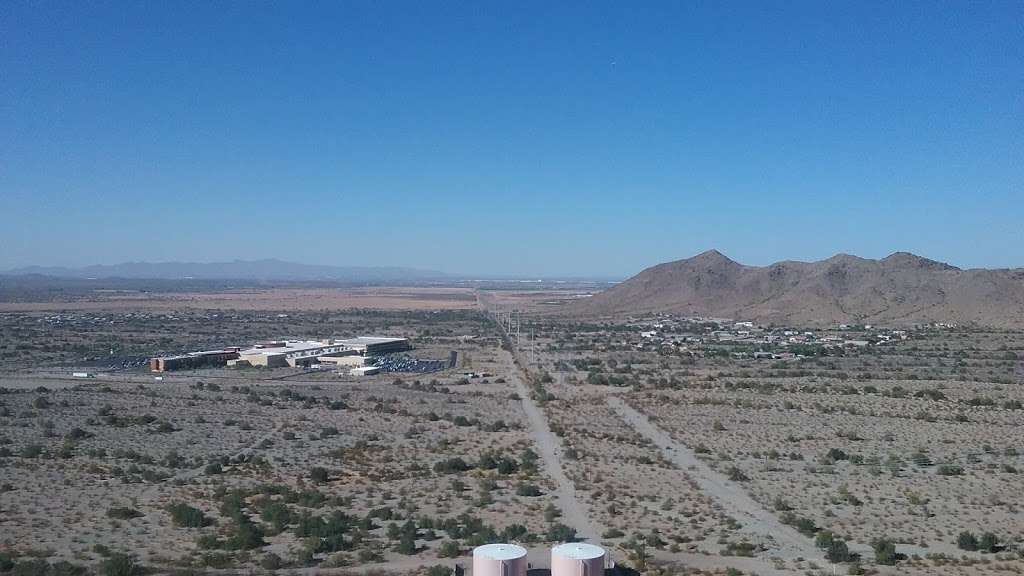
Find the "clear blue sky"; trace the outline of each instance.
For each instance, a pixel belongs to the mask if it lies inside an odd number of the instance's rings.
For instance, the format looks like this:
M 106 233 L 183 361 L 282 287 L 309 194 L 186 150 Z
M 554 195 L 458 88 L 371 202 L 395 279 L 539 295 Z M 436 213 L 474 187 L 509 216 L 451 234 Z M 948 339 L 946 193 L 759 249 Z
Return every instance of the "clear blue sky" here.
M 626 275 L 652 264 L 715 248 L 744 263 L 763 264 L 780 259 L 819 259 L 841 251 L 876 258 L 901 249 L 966 267 L 1024 265 L 1024 2 L 670 2 L 666 3 L 432 2 L 43 2 L 0 2 L 0 267 L 177 260 L 206 261 L 276 257 L 307 263 L 409 266 L 479 274 Z

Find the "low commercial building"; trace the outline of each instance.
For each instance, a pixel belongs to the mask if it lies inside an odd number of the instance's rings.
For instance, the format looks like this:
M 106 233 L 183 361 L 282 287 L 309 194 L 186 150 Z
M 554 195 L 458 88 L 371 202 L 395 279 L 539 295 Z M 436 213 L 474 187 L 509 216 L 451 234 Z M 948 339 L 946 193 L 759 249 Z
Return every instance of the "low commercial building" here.
M 252 348 L 240 351 L 236 364 L 244 364 L 272 368 L 290 366 L 307 366 L 322 362 L 320 358 L 351 353 L 340 343 L 329 341 L 295 340 L 286 340 L 258 344 Z
M 222 366 L 239 357 L 239 348 L 225 348 L 227 349 L 193 352 L 180 355 L 150 358 L 150 371 L 158 372 L 216 366 Z
M 339 356 L 324 356 L 318 357 L 318 361 L 322 364 L 334 365 L 340 367 L 344 366 L 353 367 L 359 367 L 367 365 L 369 358 L 358 354 L 354 351 L 349 351 L 351 354 Z
M 411 346 L 409 339 L 371 336 L 362 336 L 355 338 L 336 340 L 278 340 L 258 343 L 247 349 L 231 348 L 150 359 L 150 369 L 156 372 L 212 366 L 254 366 L 271 368 L 288 366 L 293 367 L 327 363 L 349 366 L 365 366 L 367 357 L 409 350 Z M 344 357 L 350 360 L 337 360 Z
M 337 342 L 345 346 L 347 349 L 356 351 L 363 356 L 372 356 L 404 351 L 410 350 L 411 346 L 410 341 L 406 338 L 379 337 L 369 336 L 361 336 L 356 338 L 339 340 Z

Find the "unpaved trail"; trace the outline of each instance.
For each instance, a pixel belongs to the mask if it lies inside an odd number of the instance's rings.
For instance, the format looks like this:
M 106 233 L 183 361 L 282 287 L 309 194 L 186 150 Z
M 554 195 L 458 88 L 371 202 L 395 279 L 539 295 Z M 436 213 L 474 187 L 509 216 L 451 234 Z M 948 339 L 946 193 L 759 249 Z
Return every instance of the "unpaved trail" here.
M 716 501 L 726 513 L 733 517 L 743 525 L 741 531 L 776 542 L 777 550 L 772 550 L 780 557 L 791 560 L 801 558 L 824 561 L 822 553 L 810 538 L 804 536 L 791 527 L 782 523 L 776 516 L 754 500 L 741 486 L 731 481 L 699 459 L 693 451 L 672 439 L 670 435 L 650 422 L 648 418 L 617 397 L 609 395 L 607 402 L 618 414 L 640 434 L 654 442 L 669 460 L 687 472 L 704 493 Z
M 560 521 L 576 530 L 578 537 L 600 544 L 600 535 L 609 527 L 591 519 L 586 506 L 576 495 L 575 484 L 564 474 L 561 443 L 550 429 L 545 415 L 530 395 L 530 391 L 525 382 L 525 375 L 510 353 L 502 351 L 503 359 L 508 363 L 508 373 L 519 395 L 530 426 L 531 437 L 540 454 L 544 472 L 553 479 L 556 485 L 553 495 L 563 514 Z M 765 576 L 792 575 L 793 571 L 777 570 L 770 561 L 760 558 L 726 557 L 682 552 L 672 553 L 665 550 L 650 550 L 651 557 L 661 562 L 674 563 L 704 570 L 716 570 L 730 567 Z M 614 559 L 616 555 L 614 550 L 608 549 L 609 558 Z M 543 549 L 541 558 L 546 560 L 547 549 Z
M 546 416 L 531 396 L 527 381 L 528 376 L 512 352 L 501 350 L 500 355 L 510 378 L 519 396 L 529 424 L 531 438 L 539 452 L 544 471 L 555 483 L 554 498 L 562 513 L 560 521 L 576 530 L 578 538 L 600 544 L 600 536 L 609 527 L 592 519 L 585 504 L 577 496 L 574 483 L 564 473 L 561 443 L 556 435 L 550 429 Z M 650 550 L 651 557 L 661 563 L 676 564 L 708 571 L 732 568 L 763 576 L 792 576 L 793 571 L 776 568 L 770 560 L 764 558 L 726 557 L 707 554 L 682 552 L 674 553 L 664 550 Z M 530 556 L 536 567 L 544 565 L 548 552 L 546 547 L 539 551 L 532 547 Z M 616 552 L 612 549 L 606 549 L 610 560 L 615 560 Z M 486 311 L 486 307 L 481 296 L 480 307 Z
M 502 354 L 509 367 L 508 373 L 521 399 L 522 407 L 529 422 L 531 436 L 541 456 L 544 471 L 555 483 L 553 495 L 562 513 L 561 522 L 575 529 L 579 538 L 598 542 L 601 533 L 607 528 L 595 525 L 584 511 L 583 504 L 577 500 L 574 484 L 565 474 L 562 464 L 561 443 L 550 429 L 546 418 L 532 397 L 521 370 L 508 352 L 503 350 Z

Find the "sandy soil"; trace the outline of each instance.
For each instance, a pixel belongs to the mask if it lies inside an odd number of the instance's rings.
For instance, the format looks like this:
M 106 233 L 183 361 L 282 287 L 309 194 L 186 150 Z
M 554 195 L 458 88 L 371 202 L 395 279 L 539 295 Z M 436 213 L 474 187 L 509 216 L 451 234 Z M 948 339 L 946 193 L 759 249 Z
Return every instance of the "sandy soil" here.
M 301 311 L 357 309 L 412 310 L 471 309 L 477 305 L 473 289 L 459 288 L 376 287 L 345 289 L 252 289 L 197 293 L 96 292 L 87 297 L 43 302 L 0 302 L 0 312 L 22 312 L 108 310 L 180 310 L 185 309 L 254 311 L 258 310 L 279 311 Z

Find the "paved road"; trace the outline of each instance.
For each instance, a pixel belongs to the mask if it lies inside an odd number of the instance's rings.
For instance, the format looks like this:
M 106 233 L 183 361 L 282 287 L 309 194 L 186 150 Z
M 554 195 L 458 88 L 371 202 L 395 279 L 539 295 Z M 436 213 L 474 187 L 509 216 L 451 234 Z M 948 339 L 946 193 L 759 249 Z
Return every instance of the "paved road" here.
M 670 435 L 650 422 L 648 418 L 617 397 L 608 396 L 608 405 L 639 433 L 654 442 L 667 458 L 689 474 L 705 494 L 716 501 L 727 513 L 743 525 L 742 531 L 773 541 L 779 549 L 775 553 L 786 559 L 805 558 L 824 562 L 822 552 L 814 544 L 811 539 L 804 536 L 791 527 L 782 523 L 775 515 L 753 499 L 743 488 L 712 469 L 687 447 L 673 440 Z

